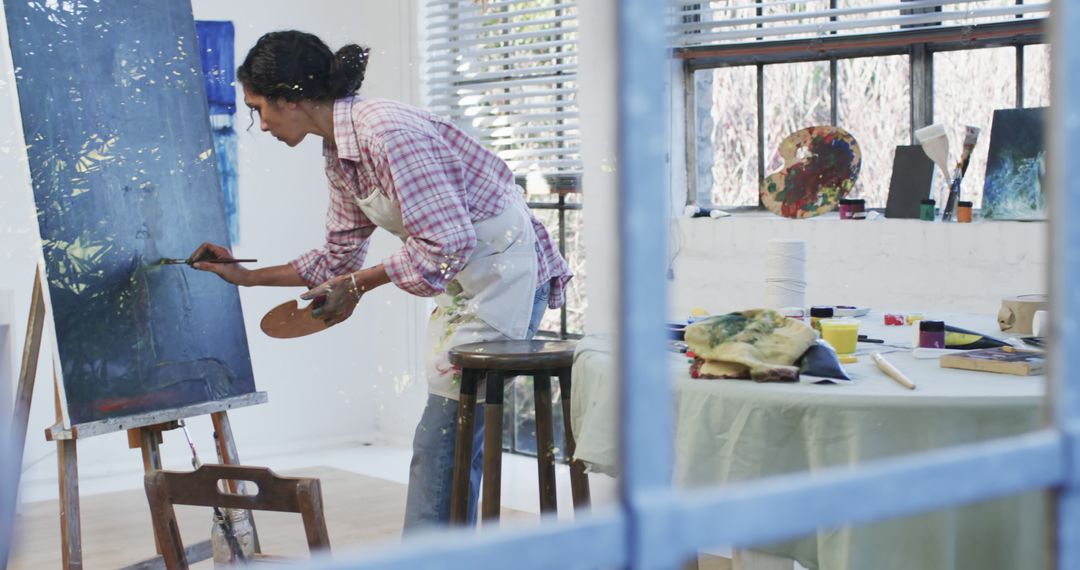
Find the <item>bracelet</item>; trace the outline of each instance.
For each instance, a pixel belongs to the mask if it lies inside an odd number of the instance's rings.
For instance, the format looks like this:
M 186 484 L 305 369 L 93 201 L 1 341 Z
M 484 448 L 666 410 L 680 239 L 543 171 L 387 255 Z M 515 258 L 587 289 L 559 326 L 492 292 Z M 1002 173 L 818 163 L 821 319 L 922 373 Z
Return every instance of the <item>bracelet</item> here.
M 352 285 L 353 292 L 356 296 L 357 301 L 359 301 L 361 297 L 361 294 L 357 285 L 355 276 L 355 272 L 350 273 L 350 277 Z

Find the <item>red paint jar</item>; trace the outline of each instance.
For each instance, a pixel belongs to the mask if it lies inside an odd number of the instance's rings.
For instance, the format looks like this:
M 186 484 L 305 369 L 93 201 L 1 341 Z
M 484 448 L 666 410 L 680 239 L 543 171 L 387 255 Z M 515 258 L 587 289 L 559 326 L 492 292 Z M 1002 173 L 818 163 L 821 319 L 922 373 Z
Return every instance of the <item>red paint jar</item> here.
M 865 219 L 866 215 L 865 208 L 865 200 L 861 199 L 851 199 L 843 198 L 839 200 L 839 213 L 841 219 Z
M 942 321 L 936 321 L 924 320 L 919 322 L 919 347 L 926 348 L 945 348 L 945 323 Z
M 839 215 L 840 219 L 851 219 L 853 210 L 850 199 L 842 198 L 839 201 Z

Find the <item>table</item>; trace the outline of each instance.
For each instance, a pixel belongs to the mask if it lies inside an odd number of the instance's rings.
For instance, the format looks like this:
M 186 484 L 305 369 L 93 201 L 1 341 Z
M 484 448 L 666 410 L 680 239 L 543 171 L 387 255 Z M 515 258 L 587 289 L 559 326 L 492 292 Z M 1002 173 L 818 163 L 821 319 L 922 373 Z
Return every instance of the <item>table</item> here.
M 913 327 L 884 327 L 881 316 L 873 313 L 862 320 L 861 333 L 887 340 L 887 345 L 860 344 L 860 362 L 845 367 L 853 380 L 852 384 L 815 385 L 808 377 L 795 384 L 760 384 L 749 381 L 689 379 L 686 356 L 671 353 L 671 368 L 676 391 L 674 484 L 689 489 L 726 484 L 774 475 L 856 464 L 877 459 L 1024 433 L 1041 427 L 1046 378 L 1004 375 L 939 368 L 937 360 L 918 360 L 901 347 L 909 346 Z M 814 536 L 762 550 L 796 560 L 806 567 L 832 570 L 1036 568 L 1042 566 L 1044 504 L 1041 492 L 881 523 L 821 531 Z M 580 340 L 573 369 L 572 424 L 577 442 L 576 455 L 595 471 L 617 475 L 615 374 L 611 337 L 596 336 Z M 893 351 L 887 358 L 919 385 L 915 391 L 906 390 L 877 370 L 868 355 L 870 350 Z M 1002 336 L 991 316 L 956 315 L 927 315 L 959 326 Z

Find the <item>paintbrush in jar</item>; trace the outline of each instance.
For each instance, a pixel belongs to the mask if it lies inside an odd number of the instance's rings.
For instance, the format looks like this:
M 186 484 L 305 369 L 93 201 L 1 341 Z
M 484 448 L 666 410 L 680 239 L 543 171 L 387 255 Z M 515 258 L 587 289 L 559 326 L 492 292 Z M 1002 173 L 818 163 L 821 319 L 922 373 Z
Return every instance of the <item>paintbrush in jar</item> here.
M 959 162 L 957 164 L 947 200 L 942 213 L 942 221 L 953 221 L 954 211 L 959 198 L 962 181 L 968 167 L 971 155 L 979 137 L 980 129 L 972 126 L 966 126 L 962 150 Z

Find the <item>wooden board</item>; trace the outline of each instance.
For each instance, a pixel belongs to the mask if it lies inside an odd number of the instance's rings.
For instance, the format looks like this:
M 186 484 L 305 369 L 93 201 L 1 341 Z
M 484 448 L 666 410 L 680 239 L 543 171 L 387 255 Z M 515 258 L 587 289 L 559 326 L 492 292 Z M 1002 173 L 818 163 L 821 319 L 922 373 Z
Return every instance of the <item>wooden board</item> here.
M 941 356 L 940 363 L 941 367 L 1026 376 L 1036 375 L 1045 373 L 1045 362 L 1044 353 L 1037 351 L 1018 350 L 1011 347 L 1000 347 L 995 348 L 976 350 Z

